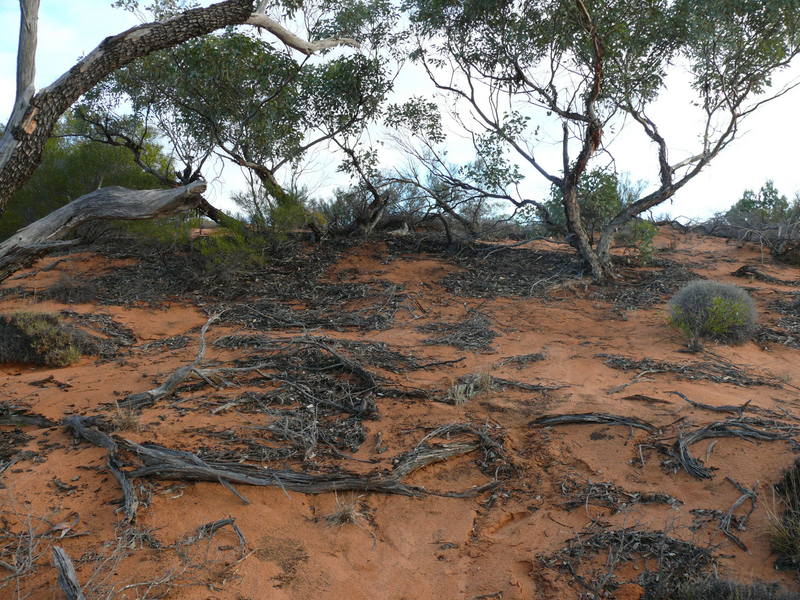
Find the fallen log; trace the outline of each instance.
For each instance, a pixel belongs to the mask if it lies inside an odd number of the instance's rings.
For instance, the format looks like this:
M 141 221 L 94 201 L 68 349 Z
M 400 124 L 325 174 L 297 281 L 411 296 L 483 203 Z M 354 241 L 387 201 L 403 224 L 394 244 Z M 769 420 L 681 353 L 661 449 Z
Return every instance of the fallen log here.
M 36 259 L 51 251 L 68 247 L 77 243 L 71 240 L 63 241 L 59 239 L 80 225 L 92 220 L 142 220 L 176 214 L 202 205 L 205 201 L 201 194 L 207 189 L 204 182 L 196 182 L 172 189 L 142 190 L 132 190 L 116 186 L 101 188 L 78 198 L 18 231 L 0 245 L 0 282 L 19 269 L 30 264 Z
M 741 277 L 753 278 L 768 283 L 790 286 L 800 286 L 800 281 L 796 280 L 785 280 L 771 276 L 750 265 L 744 265 L 731 273 L 732 276 Z
M 692 476 L 701 479 L 711 479 L 713 469 L 704 466 L 703 462 L 691 454 L 690 447 L 694 444 L 703 440 L 715 438 L 733 437 L 742 439 L 767 441 L 788 440 L 797 432 L 797 428 L 788 424 L 767 420 L 756 419 L 744 417 L 740 417 L 712 423 L 690 432 L 679 434 L 670 451 L 675 460 Z
M 658 429 L 651 424 L 635 417 L 627 417 L 602 413 L 578 413 L 580 414 L 547 415 L 540 417 L 529 423 L 529 426 L 540 427 L 559 425 L 580 424 L 603 424 L 625 426 L 642 429 L 649 432 L 654 432 Z

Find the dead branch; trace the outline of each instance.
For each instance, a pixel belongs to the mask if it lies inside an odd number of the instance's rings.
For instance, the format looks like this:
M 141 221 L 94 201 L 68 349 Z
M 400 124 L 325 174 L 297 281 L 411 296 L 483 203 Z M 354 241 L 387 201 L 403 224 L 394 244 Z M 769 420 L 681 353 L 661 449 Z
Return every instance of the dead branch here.
M 800 281 L 796 280 L 784 280 L 769 275 L 752 266 L 744 265 L 730 274 L 737 277 L 753 278 L 768 283 L 789 286 L 800 286 Z
M 739 406 L 728 405 L 718 406 L 714 406 L 694 401 L 690 399 L 680 392 L 674 391 L 670 391 L 669 393 L 678 396 L 692 406 L 697 408 L 701 408 L 710 411 L 741 415 L 748 407 L 752 401 L 751 399 Z
M 724 478 L 735 487 L 742 495 L 738 498 L 720 521 L 719 528 L 735 544 L 744 551 L 748 550 L 746 545 L 734 534 L 729 530 L 734 517 L 734 513 L 737 508 L 749 499 L 751 504 L 750 509 L 744 516 L 737 519 L 737 529 L 744 530 L 747 522 L 754 511 L 756 507 L 758 482 L 750 489 L 745 487 L 730 477 Z
M 107 459 L 107 464 L 110 471 L 119 483 L 123 493 L 123 509 L 125 516 L 125 521 L 129 524 L 134 522 L 139 504 L 136 494 L 131 481 L 126 472 L 122 470 L 118 460 L 115 454 L 109 452 Z
M 79 583 L 77 577 L 72 561 L 64 550 L 57 546 L 53 546 L 53 557 L 54 565 L 58 572 L 58 583 L 68 600 L 86 600 Z
M 205 335 L 210 325 L 214 322 L 219 319 L 222 313 L 218 313 L 211 316 L 203 326 L 200 332 L 200 346 L 197 354 L 193 362 L 178 369 L 161 385 L 148 391 L 130 395 L 120 402 L 120 406 L 135 408 L 141 408 L 146 406 L 150 406 L 159 400 L 172 394 L 198 367 L 203 360 L 205 355 L 206 347 Z
M 590 504 L 609 508 L 615 513 L 638 503 L 661 503 L 676 507 L 683 504 L 683 502 L 667 494 L 655 492 L 631 492 L 608 482 L 579 481 L 573 478 L 567 478 L 560 484 L 561 492 L 567 499 L 564 504 L 565 509 L 570 510 Z
M 693 477 L 704 479 L 711 479 L 713 469 L 705 467 L 701 461 L 693 456 L 690 451 L 691 445 L 706 439 L 732 437 L 744 439 L 768 441 L 789 440 L 798 428 L 786 424 L 772 421 L 742 417 L 738 417 L 719 422 L 715 422 L 697 429 L 688 433 L 680 433 L 670 452 L 675 459 Z
M 371 373 L 354 360 L 348 358 L 337 352 L 327 344 L 319 340 L 313 340 L 312 345 L 327 352 L 336 358 L 344 369 L 358 376 L 370 387 L 374 388 L 377 384 L 378 377 Z
M 322 50 L 344 45 L 356 48 L 360 48 L 359 42 L 350 38 L 331 38 L 315 41 L 308 41 L 301 38 L 284 27 L 281 24 L 262 13 L 254 13 L 245 21 L 249 24 L 267 30 L 289 47 L 294 49 L 308 56 Z
M 548 415 L 540 417 L 529 423 L 529 426 L 540 427 L 559 425 L 582 424 L 604 424 L 625 426 L 642 429 L 651 433 L 656 432 L 657 428 L 651 424 L 635 417 L 627 417 L 602 413 L 582 413 L 578 414 Z
M 195 182 L 188 185 L 172 189 L 160 190 L 131 190 L 120 187 L 101 188 L 78 198 L 18 231 L 0 245 L 0 282 L 36 258 L 52 250 L 75 244 L 71 241 L 64 242 L 58 239 L 87 221 L 116 219 L 141 220 L 174 214 L 196 207 L 207 184 L 200 182 Z
M 58 424 L 41 415 L 30 413 L 26 411 L 14 409 L 13 407 L 4 406 L 0 405 L 0 425 L 25 426 L 32 426 L 42 428 L 54 427 Z
M 502 378 L 492 377 L 492 383 L 501 387 L 512 387 L 529 391 L 552 391 L 569 387 L 569 385 L 555 385 L 551 386 L 538 384 L 532 384 L 510 380 Z
M 228 518 L 222 519 L 205 524 L 198 527 L 194 535 L 188 537 L 177 543 L 184 545 L 190 545 L 202 540 L 213 536 L 217 531 L 226 526 L 230 526 L 239 540 L 241 547 L 241 552 L 242 556 L 246 553 L 247 547 L 246 539 L 240 528 L 236 524 L 234 518 Z
M 265 487 L 279 487 L 285 490 L 314 494 L 336 491 L 360 491 L 413 496 L 434 495 L 450 497 L 472 497 L 493 488 L 498 484 L 497 480 L 459 492 L 439 492 L 404 483 L 403 479 L 426 466 L 484 448 L 496 452 L 498 444 L 486 435 L 466 426 L 454 425 L 438 429 L 428 435 L 409 451 L 395 458 L 390 472 L 375 472 L 365 475 L 343 472 L 319 474 L 309 474 L 297 471 L 269 469 L 258 466 L 229 461 L 204 461 L 193 453 L 164 447 L 153 443 L 138 444 L 118 437 L 119 443 L 125 450 L 138 457 L 142 464 L 129 473 L 129 477 L 147 477 L 194 481 L 226 482 Z M 65 425 L 75 436 L 107 449 L 119 447 L 116 441 L 90 425 L 91 421 L 84 417 L 74 415 L 65 419 Z M 430 438 L 458 434 L 474 438 L 438 444 L 428 444 Z

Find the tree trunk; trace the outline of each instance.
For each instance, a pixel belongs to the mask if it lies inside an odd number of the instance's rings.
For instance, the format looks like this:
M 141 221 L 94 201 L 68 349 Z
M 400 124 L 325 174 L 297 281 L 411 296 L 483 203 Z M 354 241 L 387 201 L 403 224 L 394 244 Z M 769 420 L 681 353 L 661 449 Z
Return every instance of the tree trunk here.
M 613 276 L 610 260 L 603 261 L 593 248 L 582 222 L 577 196 L 577 189 L 575 184 L 565 180 L 562 190 L 562 198 L 568 229 L 574 237 L 574 245 L 583 260 L 590 269 L 593 277 L 596 281 L 603 281 Z
M 131 220 L 141 220 L 175 214 L 187 210 L 211 206 L 200 196 L 206 188 L 206 183 L 196 182 L 179 188 L 163 190 L 146 190 L 140 191 L 117 187 L 102 188 L 80 197 L 37 221 L 21 229 L 0 245 L 0 281 L 44 254 L 54 249 L 70 245 L 74 242 L 56 240 L 61 236 L 87 221 L 116 219 Z
M 230 25 L 246 23 L 252 14 L 253 0 L 228 0 L 203 8 L 189 10 L 163 22 L 143 24 L 106 39 L 97 47 L 51 85 L 33 95 L 32 78 L 36 41 L 35 14 L 31 12 L 39 2 L 28 0 L 23 3 L 18 79 L 22 75 L 24 88 L 18 91 L 14 110 L 0 142 L 0 214 L 9 199 L 29 178 L 40 162 L 44 145 L 58 119 L 79 97 L 89 90 L 104 77 L 135 59 Z
M 363 214 L 358 216 L 356 224 L 359 231 L 363 236 L 367 236 L 371 233 L 382 218 L 386 207 L 386 197 L 375 190 L 373 201 L 366 207 Z

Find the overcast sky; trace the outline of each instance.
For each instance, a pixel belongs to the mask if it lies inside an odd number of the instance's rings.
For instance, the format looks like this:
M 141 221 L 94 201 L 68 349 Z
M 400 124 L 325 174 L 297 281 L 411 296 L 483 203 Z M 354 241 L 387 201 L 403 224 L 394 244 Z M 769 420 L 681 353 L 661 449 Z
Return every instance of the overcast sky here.
M 800 89 L 762 108 L 744 122 L 741 137 L 721 153 L 704 172 L 677 194 L 673 202 L 662 207 L 674 216 L 703 217 L 725 209 L 738 199 L 745 188 L 759 188 L 766 179 L 773 179 L 778 189 L 790 197 L 800 190 L 800 159 L 796 140 L 800 139 Z M 111 8 L 109 0 L 41 0 L 36 81 L 37 88 L 45 87 L 104 39 L 138 23 L 136 17 L 120 9 Z M 676 70 L 669 78 L 669 88 L 653 111 L 663 133 L 671 143 L 671 160 L 678 160 L 695 149 L 694 125 L 687 101 L 689 89 L 683 74 Z M 18 1 L 0 0 L 0 120 L 6 121 L 13 103 L 19 11 Z M 633 180 L 656 180 L 655 150 L 640 134 L 630 131 L 616 138 L 611 147 L 619 171 L 630 173 Z M 322 154 L 308 184 L 322 195 L 332 187 L 331 181 L 347 183 L 335 175 L 337 160 Z M 243 178 L 230 167 L 212 186 L 211 198 L 224 208 L 232 207 L 225 197 L 243 185 Z M 429 94 L 430 86 L 422 74 L 410 69 L 397 82 L 404 95 Z M 534 198 L 546 193 L 547 187 L 536 175 L 531 175 L 525 191 Z M 468 160 L 468 144 L 454 140 L 450 154 L 452 160 Z M 781 80 L 800 76 L 800 68 L 796 67 Z M 385 158 L 396 157 L 396 153 L 386 151 Z M 554 147 L 551 155 L 558 161 Z

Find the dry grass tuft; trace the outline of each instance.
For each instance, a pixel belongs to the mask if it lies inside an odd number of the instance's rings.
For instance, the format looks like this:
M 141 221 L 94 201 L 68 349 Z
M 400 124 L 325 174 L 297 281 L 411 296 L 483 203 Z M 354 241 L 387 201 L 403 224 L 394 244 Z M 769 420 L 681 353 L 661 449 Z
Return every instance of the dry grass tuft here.
M 136 409 L 131 407 L 122 407 L 115 400 L 115 410 L 111 417 L 111 422 L 115 431 L 124 431 L 128 430 L 133 431 L 140 431 L 142 427 L 140 420 L 140 416 Z
M 800 460 L 784 473 L 783 477 L 773 488 L 775 496 L 772 507 L 766 507 L 769 523 L 769 536 L 772 549 L 779 557 L 775 566 L 800 571 Z M 779 501 L 783 506 L 782 512 L 775 506 Z
M 367 522 L 368 515 L 362 505 L 363 496 L 352 496 L 346 499 L 340 499 L 337 495 L 335 511 L 323 517 L 329 527 L 342 526 L 350 524 L 362 526 Z
M 485 372 L 481 372 L 471 375 L 464 378 L 459 382 L 450 387 L 447 395 L 447 399 L 457 406 L 461 406 L 474 397 L 485 392 L 490 391 L 493 387 L 493 380 L 492 376 Z

